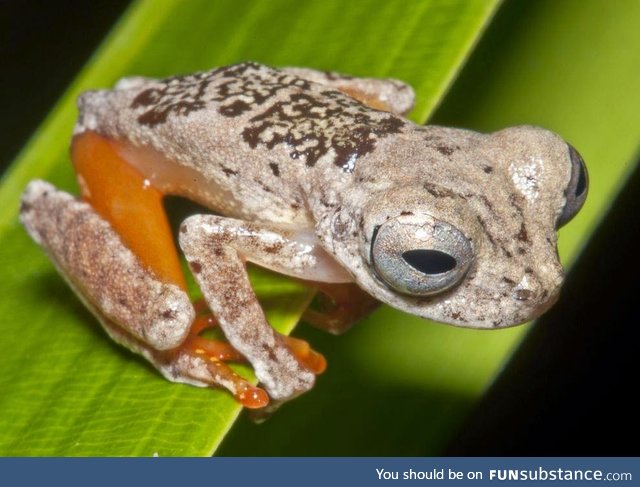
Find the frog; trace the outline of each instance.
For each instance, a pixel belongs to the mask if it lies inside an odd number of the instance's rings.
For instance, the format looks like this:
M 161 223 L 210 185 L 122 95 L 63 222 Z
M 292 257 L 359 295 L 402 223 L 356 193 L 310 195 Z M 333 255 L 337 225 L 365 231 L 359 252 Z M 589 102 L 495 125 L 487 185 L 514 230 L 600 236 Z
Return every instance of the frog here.
M 247 275 L 247 262 L 301 280 L 316 289 L 327 306 L 306 311 L 305 321 L 336 335 L 344 332 L 381 303 L 423 318 L 467 328 L 498 329 L 530 321 L 548 310 L 558 298 L 564 274 L 557 250 L 557 231 L 577 214 L 588 195 L 588 169 L 576 149 L 552 131 L 533 126 L 515 126 L 489 133 L 432 125 L 419 125 L 405 118 L 415 104 L 415 91 L 397 79 L 367 78 L 305 68 L 273 68 L 251 61 L 164 79 L 128 76 L 111 89 L 87 91 L 78 97 L 79 114 L 73 133 L 70 152 L 81 194 L 78 198 L 42 180 L 31 181 L 22 196 L 20 218 L 31 238 L 45 250 L 59 272 L 115 341 L 146 358 L 168 380 L 197 386 L 226 388 L 244 407 L 260 410 L 279 405 L 311 389 L 327 361 L 305 341 L 277 333 L 266 318 Z M 187 198 L 209 209 L 184 219 L 174 240 L 163 203 L 167 194 Z M 203 295 L 203 301 L 190 299 L 179 249 Z M 254 368 L 257 384 L 242 377 L 230 365 L 244 361 Z M 206 338 L 205 330 L 219 328 L 225 339 Z

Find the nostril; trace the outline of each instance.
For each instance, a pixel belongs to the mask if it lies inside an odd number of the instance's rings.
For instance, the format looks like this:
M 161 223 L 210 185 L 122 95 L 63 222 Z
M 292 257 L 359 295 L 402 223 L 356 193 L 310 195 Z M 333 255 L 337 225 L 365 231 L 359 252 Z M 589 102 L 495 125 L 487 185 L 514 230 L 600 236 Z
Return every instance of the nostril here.
M 516 289 L 513 294 L 513 295 L 516 300 L 523 301 L 527 301 L 531 299 L 534 295 L 534 291 L 533 291 L 529 289 Z

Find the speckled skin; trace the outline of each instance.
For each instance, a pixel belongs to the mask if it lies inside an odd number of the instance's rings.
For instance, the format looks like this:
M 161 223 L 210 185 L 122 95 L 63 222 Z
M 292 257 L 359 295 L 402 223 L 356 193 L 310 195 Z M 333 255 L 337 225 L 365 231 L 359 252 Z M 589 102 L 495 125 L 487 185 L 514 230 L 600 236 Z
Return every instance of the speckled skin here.
M 93 130 L 117 139 L 124 138 L 136 146 L 151 147 L 170 160 L 196 170 L 207 188 L 194 191 L 195 185 L 168 189 L 172 192 L 195 198 L 222 214 L 246 220 L 315 228 L 320 243 L 376 298 L 414 314 L 459 325 L 486 328 L 513 325 L 535 317 L 555 299 L 562 279 L 562 270 L 556 254 L 555 220 L 561 210 L 570 173 L 566 143 L 549 131 L 532 127 L 518 127 L 487 135 L 456 129 L 416 125 L 391 113 L 373 110 L 326 86 L 262 66 L 246 63 L 208 72 L 159 82 L 150 80 L 126 90 L 88 92 L 79 99 L 81 114 L 76 131 Z M 388 217 L 419 211 L 441 215 L 445 221 L 457 221 L 476 237 L 477 263 L 464 283 L 448 294 L 425 298 L 400 297 L 379 281 L 370 267 L 368 245 L 374 227 Z M 225 189 L 224 198 L 217 199 L 218 187 Z M 529 173 L 532 183 L 518 185 Z
M 555 301 L 564 275 L 556 251 L 556 222 L 563 209 L 573 170 L 567 144 L 554 133 L 535 127 L 515 127 L 487 135 L 465 130 L 416 125 L 400 116 L 413 106 L 413 90 L 399 81 L 352 78 L 298 68 L 276 70 L 250 62 L 161 81 L 142 78 L 125 78 L 112 90 L 86 92 L 79 99 L 80 116 L 74 133 L 92 131 L 121 142 L 121 155 L 163 192 L 189 197 L 230 218 L 195 217 L 184 225 L 180 243 L 210 304 L 231 343 L 251 361 L 272 396 L 282 400 L 311 387 L 314 377 L 290 361 L 290 355 L 276 361 L 260 356 L 260 347 L 281 351 L 248 285 L 239 255 L 285 273 L 326 282 L 353 281 L 375 298 L 397 308 L 427 318 L 466 327 L 493 328 L 515 325 L 538 316 Z M 371 263 L 371 244 L 375 230 L 389 220 L 421 228 L 434 218 L 455 226 L 470 240 L 475 257 L 462 282 L 442 293 L 419 297 L 399 293 L 381 279 Z M 240 281 L 235 290 L 240 293 L 244 318 L 238 318 L 240 307 L 230 298 L 221 298 L 220 286 L 234 282 L 234 276 Z M 283 238 L 283 244 L 274 251 L 273 238 Z M 241 240 L 250 227 L 254 240 Z M 28 228 L 43 224 L 26 222 Z
M 319 179 L 333 179 L 338 190 L 352 179 L 350 165 L 376 148 L 377 141 L 399 132 L 407 122 L 389 113 L 372 110 L 340 92 L 291 74 L 250 63 L 245 63 L 202 73 L 160 81 L 139 78 L 119 83 L 124 89 L 87 92 L 79 98 L 80 117 L 74 132 L 92 130 L 116 139 L 124 139 L 136 147 L 152 148 L 173 164 L 177 163 L 192 172 L 183 181 L 176 181 L 175 174 L 166 182 L 161 175 L 151 180 L 169 192 L 191 197 L 227 216 L 249 220 L 312 228 L 314 220 L 308 195 Z M 400 99 L 412 98 L 412 91 L 405 85 L 399 85 Z M 137 154 L 129 156 L 131 163 L 150 173 L 140 160 Z M 403 101 L 398 108 L 409 109 L 411 101 Z
M 195 314 L 188 296 L 175 285 L 161 282 L 154 278 L 142 267 L 133 253 L 123 246 L 108 224 L 97 215 L 88 204 L 80 201 L 46 183 L 38 181 L 29 185 L 23 196 L 21 218 L 34 240 L 45 248 L 61 273 L 89 308 L 110 322 L 127 323 L 128 331 L 137 339 L 147 343 L 157 350 L 167 350 L 178 346 L 186 336 Z M 55 214 L 55 219 L 46 217 Z

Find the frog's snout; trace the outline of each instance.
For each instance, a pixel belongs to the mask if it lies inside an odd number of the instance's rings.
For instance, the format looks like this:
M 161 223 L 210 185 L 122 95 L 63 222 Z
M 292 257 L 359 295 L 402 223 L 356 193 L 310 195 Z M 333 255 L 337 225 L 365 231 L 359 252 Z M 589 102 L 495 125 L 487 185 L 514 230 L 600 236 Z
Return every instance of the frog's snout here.
M 561 285 L 559 284 L 551 289 L 541 288 L 535 290 L 523 287 L 518 287 L 513 290 L 511 297 L 516 304 L 525 308 L 524 316 L 522 320 L 527 321 L 541 315 L 553 306 L 558 300 L 560 293 Z
M 564 278 L 564 272 L 560 262 L 544 266 L 535 272 L 528 268 L 523 278 L 511 288 L 510 297 L 512 303 L 515 308 L 520 310 L 518 321 L 525 322 L 540 316 L 555 304 L 559 297 L 561 288 Z

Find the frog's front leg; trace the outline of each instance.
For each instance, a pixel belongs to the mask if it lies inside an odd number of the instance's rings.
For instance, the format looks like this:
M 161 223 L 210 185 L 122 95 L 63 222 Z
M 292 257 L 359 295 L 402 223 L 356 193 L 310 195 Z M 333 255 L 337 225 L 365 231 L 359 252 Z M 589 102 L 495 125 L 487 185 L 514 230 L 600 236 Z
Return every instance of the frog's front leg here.
M 411 111 L 415 102 L 415 93 L 411 86 L 399 80 L 393 79 L 369 78 L 363 78 L 346 75 L 340 73 L 320 71 L 307 68 L 287 67 L 282 70 L 298 77 L 336 89 L 356 99 L 369 107 L 394 113 L 401 115 L 405 115 Z
M 211 215 L 197 215 L 185 220 L 180 229 L 180 245 L 210 308 L 217 319 L 227 339 L 252 365 L 259 380 L 265 386 L 271 397 L 277 400 L 289 399 L 311 388 L 314 382 L 314 370 L 310 370 L 309 363 L 299 359 L 309 354 L 304 343 L 281 336 L 269 325 L 248 279 L 244 262 L 249 261 L 288 275 L 337 282 L 347 282 L 352 278 L 328 256 L 314 240 L 310 231 L 297 232 L 273 228 L 260 224 Z

